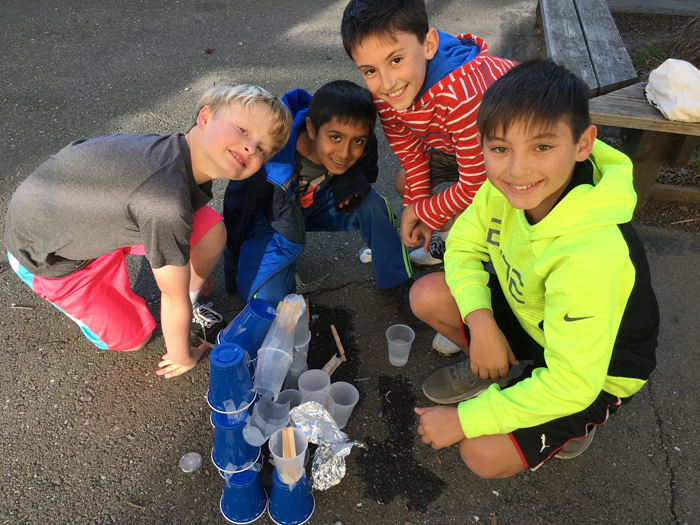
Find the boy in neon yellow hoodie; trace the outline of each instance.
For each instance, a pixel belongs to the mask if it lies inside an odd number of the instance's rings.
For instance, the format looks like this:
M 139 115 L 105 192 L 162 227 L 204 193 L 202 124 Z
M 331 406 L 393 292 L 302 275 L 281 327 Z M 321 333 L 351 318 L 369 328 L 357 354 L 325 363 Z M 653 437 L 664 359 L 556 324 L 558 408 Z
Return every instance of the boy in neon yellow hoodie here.
M 461 456 L 470 469 L 483 478 L 508 477 L 527 467 L 534 470 L 553 456 L 570 460 L 590 445 L 595 429 L 644 385 L 655 366 L 659 316 L 644 249 L 630 222 L 637 198 L 632 185 L 632 164 L 626 156 L 596 140 L 596 128 L 590 124 L 587 87 L 579 78 L 548 60 L 534 60 L 514 67 L 485 92 L 477 120 L 488 180 L 476 195 L 474 203 L 456 222 L 448 238 L 444 273 L 433 273 L 417 281 L 411 291 L 411 305 L 416 315 L 458 345 L 470 356 L 465 362 L 439 370 L 425 381 L 422 388 L 427 397 L 440 405 L 462 401 L 457 407 L 416 408 L 422 440 L 436 449 L 459 443 Z

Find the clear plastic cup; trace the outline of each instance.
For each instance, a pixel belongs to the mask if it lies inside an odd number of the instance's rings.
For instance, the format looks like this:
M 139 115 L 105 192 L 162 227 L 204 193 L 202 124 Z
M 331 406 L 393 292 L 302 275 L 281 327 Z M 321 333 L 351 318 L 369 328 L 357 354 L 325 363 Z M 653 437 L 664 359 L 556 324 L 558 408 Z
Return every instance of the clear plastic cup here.
M 274 458 L 275 468 L 282 482 L 293 486 L 301 477 L 305 475 L 304 468 L 304 464 L 305 454 L 308 447 L 308 439 L 304 432 L 300 429 L 294 427 L 295 455 L 293 458 L 283 458 L 283 445 L 282 430 L 279 430 L 272 434 L 269 440 L 269 449 Z
M 295 389 L 288 389 L 281 391 L 275 401 L 275 403 L 282 404 L 289 402 L 289 407 L 290 411 L 301 404 L 303 397 L 299 391 Z
M 302 400 L 302 404 L 307 402 L 314 401 L 322 405 L 331 416 L 332 417 L 334 413 L 334 401 L 328 393 L 324 391 L 319 391 L 315 392 L 312 392 L 304 396 Z
M 412 344 L 415 337 L 414 331 L 409 326 L 398 324 L 390 327 L 386 332 L 386 336 L 388 345 L 389 359 L 390 363 L 395 366 L 403 366 L 407 363 Z
M 334 403 L 334 408 L 333 417 L 337 424 L 339 429 L 343 429 L 346 425 L 355 406 L 359 399 L 359 392 L 352 384 L 345 382 L 336 382 L 330 385 L 328 392 Z
M 255 374 L 254 389 L 260 396 L 276 397 L 282 388 L 284 381 L 293 358 L 290 354 L 283 350 L 268 347 L 261 349 L 258 353 L 258 361 Z
M 298 389 L 302 394 L 303 397 L 312 392 L 327 391 L 330 385 L 330 377 L 328 373 L 319 369 L 314 369 L 312 370 L 308 370 L 299 376 L 298 385 Z
M 244 439 L 248 444 L 259 447 L 276 431 L 285 427 L 289 424 L 289 402 L 276 403 L 267 397 L 262 397 L 254 406 L 252 412 L 245 427 L 242 431 Z
M 293 360 L 288 370 L 283 387 L 285 390 L 290 389 L 298 389 L 298 380 L 301 375 L 308 370 L 307 357 L 304 355 L 294 355 Z

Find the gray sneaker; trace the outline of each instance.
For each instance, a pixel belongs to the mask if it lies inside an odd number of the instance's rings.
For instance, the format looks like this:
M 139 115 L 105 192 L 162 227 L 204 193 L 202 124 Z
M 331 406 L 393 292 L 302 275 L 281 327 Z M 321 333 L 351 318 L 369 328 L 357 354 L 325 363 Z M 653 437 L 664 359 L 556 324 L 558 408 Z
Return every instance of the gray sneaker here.
M 422 387 L 425 396 L 432 401 L 439 404 L 448 404 L 460 402 L 475 397 L 487 389 L 494 381 L 490 379 L 485 380 L 473 374 L 470 367 L 470 360 L 468 359 L 457 364 L 443 368 L 434 373 L 425 380 Z M 502 387 L 511 380 L 519 376 L 525 368 L 525 362 L 521 361 L 519 365 L 512 366 L 508 375 L 495 381 Z
M 557 458 L 566 460 L 575 458 L 584 452 L 588 448 L 592 441 L 597 427 L 593 427 L 585 437 L 568 442 L 555 456 Z

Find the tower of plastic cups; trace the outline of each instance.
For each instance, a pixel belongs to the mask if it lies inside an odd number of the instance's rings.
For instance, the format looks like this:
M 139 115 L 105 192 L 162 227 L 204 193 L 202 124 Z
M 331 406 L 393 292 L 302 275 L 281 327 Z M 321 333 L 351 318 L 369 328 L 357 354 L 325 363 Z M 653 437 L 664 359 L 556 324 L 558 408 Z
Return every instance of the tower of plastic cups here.
M 283 453 L 282 431 L 277 431 L 270 439 L 269 446 L 275 462 L 269 505 L 269 513 L 272 520 L 279 525 L 300 525 L 306 522 L 312 515 L 315 504 L 303 465 L 308 443 L 306 435 L 299 429 L 294 429 L 295 447 L 295 458 L 282 458 Z
M 253 522 L 263 515 L 267 507 L 268 499 L 257 471 L 252 469 L 240 473 L 226 476 L 220 506 L 223 516 L 230 522 L 237 524 L 247 524 Z
M 217 335 L 216 341 L 217 345 L 224 343 L 235 343 L 239 345 L 248 353 L 251 376 L 254 375 L 255 366 L 258 350 L 276 316 L 275 310 L 267 301 L 254 297 L 239 314 L 230 322 L 228 326 Z
M 246 425 L 249 415 L 249 409 L 255 399 L 251 375 L 247 365 L 246 353 L 239 344 L 225 342 L 216 346 L 210 353 L 210 373 L 207 400 L 213 411 L 212 420 L 214 427 L 214 441 L 211 456 L 213 462 L 225 480 L 220 506 L 225 518 L 234 523 L 251 523 L 263 514 L 267 505 L 267 496 L 263 489 L 258 475 L 261 453 L 259 447 L 249 445 L 245 440 L 242 432 Z
M 245 353 L 241 346 L 234 343 L 223 343 L 215 347 L 210 353 L 209 359 L 210 363 L 209 388 L 207 400 L 211 408 L 216 412 L 228 414 L 230 420 L 235 419 L 234 414 L 243 420 L 247 415 L 247 410 L 252 403 L 255 397 L 251 375 L 246 363 Z

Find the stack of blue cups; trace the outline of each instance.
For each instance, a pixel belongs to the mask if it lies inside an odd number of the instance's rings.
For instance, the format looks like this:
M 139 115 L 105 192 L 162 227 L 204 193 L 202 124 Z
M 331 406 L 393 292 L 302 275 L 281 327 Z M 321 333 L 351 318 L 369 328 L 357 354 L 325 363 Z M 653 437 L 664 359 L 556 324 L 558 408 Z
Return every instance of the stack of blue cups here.
M 230 322 L 228 326 L 217 335 L 216 344 L 233 343 L 240 345 L 249 357 L 249 365 L 251 376 L 254 376 L 257 353 L 266 335 L 276 316 L 276 310 L 264 299 L 253 298 L 239 314 Z
M 243 437 L 242 431 L 246 424 L 249 416 L 249 410 L 255 399 L 251 375 L 247 365 L 247 355 L 240 345 L 233 343 L 223 343 L 216 346 L 210 353 L 210 373 L 207 400 L 213 411 L 211 420 L 214 426 L 214 444 L 211 455 L 212 461 L 226 481 L 221 501 L 221 510 L 225 518 L 234 523 L 250 523 L 256 520 L 265 512 L 268 498 L 262 487 L 258 474 L 262 461 L 260 448 L 249 445 Z

